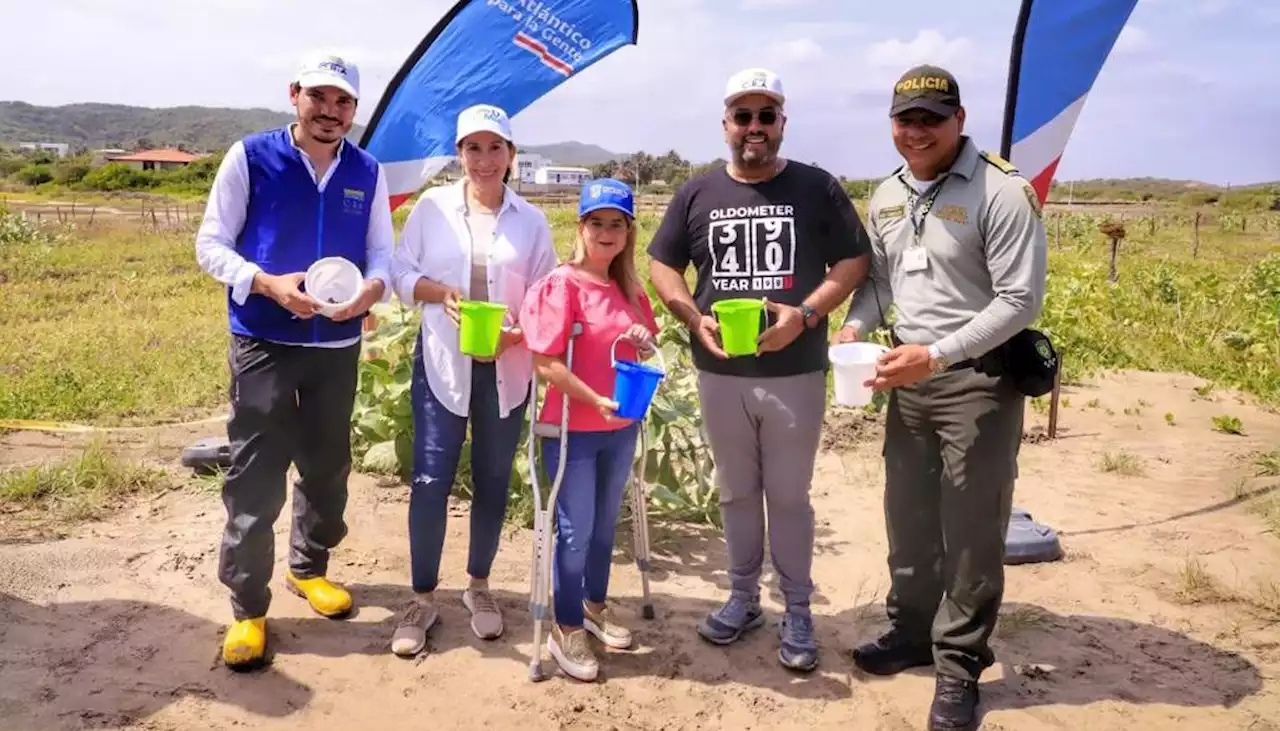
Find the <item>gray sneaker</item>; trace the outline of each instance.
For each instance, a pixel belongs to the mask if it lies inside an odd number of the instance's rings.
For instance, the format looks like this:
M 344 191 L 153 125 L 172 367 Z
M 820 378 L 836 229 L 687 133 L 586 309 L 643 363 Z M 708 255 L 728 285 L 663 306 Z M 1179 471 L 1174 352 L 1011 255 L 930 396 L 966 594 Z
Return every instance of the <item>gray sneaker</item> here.
M 731 595 L 724 605 L 708 614 L 697 627 L 698 634 L 708 641 L 720 645 L 726 645 L 736 641 L 745 633 L 764 624 L 765 618 L 757 600 L 747 598 L 735 593 Z
M 812 616 L 788 612 L 783 617 L 780 627 L 780 646 L 778 656 L 782 665 L 790 669 L 806 672 L 814 670 L 818 665 L 818 652 L 814 635 Z
M 498 638 L 503 634 L 504 628 L 503 620 L 498 606 L 487 588 L 468 588 L 463 595 L 463 603 L 472 614 L 471 627 L 475 635 L 481 639 L 490 640 Z
M 432 599 L 417 596 L 406 609 L 395 630 L 391 642 L 391 650 L 397 655 L 403 657 L 414 657 L 425 649 L 427 633 L 438 619 L 439 615 Z

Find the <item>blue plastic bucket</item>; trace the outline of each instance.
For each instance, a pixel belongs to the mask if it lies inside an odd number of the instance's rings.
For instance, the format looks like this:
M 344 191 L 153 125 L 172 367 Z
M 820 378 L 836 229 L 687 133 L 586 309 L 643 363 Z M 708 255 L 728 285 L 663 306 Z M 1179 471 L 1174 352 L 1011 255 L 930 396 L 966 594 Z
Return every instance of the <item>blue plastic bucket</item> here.
M 662 370 L 644 364 L 627 361 L 617 361 L 615 365 L 616 374 L 613 399 L 619 406 L 615 413 L 618 417 L 636 420 L 643 420 L 659 383 L 665 375 Z

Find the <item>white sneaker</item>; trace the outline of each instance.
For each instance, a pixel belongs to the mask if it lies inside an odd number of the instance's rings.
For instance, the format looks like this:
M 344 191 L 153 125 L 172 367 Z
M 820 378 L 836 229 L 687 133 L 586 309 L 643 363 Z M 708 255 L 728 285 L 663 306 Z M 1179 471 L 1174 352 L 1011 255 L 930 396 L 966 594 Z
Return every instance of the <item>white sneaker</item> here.
M 584 602 L 584 628 L 605 645 L 614 649 L 627 649 L 631 647 L 633 642 L 632 632 L 626 627 L 615 621 L 612 611 L 607 607 L 600 612 L 593 612 Z
M 592 682 L 597 678 L 599 667 L 598 662 L 589 645 L 586 632 L 583 628 L 572 631 L 566 636 L 557 624 L 552 630 L 548 639 L 548 649 L 560 668 L 571 677 L 584 682 Z

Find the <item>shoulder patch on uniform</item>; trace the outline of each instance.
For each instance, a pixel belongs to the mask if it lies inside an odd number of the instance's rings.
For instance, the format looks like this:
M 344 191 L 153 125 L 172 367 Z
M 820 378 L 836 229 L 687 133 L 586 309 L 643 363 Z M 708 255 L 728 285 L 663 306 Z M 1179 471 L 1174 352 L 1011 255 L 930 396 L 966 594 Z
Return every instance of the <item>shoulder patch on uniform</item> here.
M 905 206 L 900 204 L 899 205 L 889 206 L 880 208 L 876 212 L 877 217 L 883 221 L 899 219 L 903 217 L 905 213 Z
M 1042 216 L 1042 207 L 1037 193 L 1029 182 L 1024 180 L 1021 184 L 1023 191 L 1026 196 L 1034 214 L 1040 219 Z
M 999 155 L 988 151 L 980 151 L 980 157 L 1004 172 L 1010 174 L 1015 174 L 1019 171 L 1013 164 Z

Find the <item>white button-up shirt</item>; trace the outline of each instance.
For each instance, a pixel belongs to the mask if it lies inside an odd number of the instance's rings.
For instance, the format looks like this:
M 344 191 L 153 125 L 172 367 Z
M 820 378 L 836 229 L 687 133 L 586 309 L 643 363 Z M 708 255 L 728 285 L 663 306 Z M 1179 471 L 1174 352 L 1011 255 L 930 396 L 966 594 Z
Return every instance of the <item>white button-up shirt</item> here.
M 245 223 L 250 186 L 248 166 L 243 142 L 237 141 L 228 149 L 212 184 L 203 218 L 195 242 L 196 258 L 203 270 L 231 289 L 231 298 L 238 304 L 243 304 L 250 293 L 254 277 L 261 269 L 257 264 L 248 261 L 234 249 Z M 388 301 L 391 293 L 390 261 L 394 247 L 395 237 L 384 169 L 379 165 L 374 197 L 371 204 L 367 240 L 367 269 L 365 276 L 367 280 L 380 279 L 386 287 L 381 301 Z M 308 155 L 298 147 L 291 134 L 290 141 L 298 152 L 318 189 L 322 194 L 338 165 L 348 141 L 343 140 L 323 177 L 317 177 L 315 167 Z M 360 336 L 339 342 L 308 343 L 303 346 L 328 347 L 344 347 L 360 340 Z
M 460 353 L 458 330 L 440 304 L 417 303 L 414 299 L 414 288 L 421 276 L 461 291 L 463 299 L 469 299 L 472 265 L 470 232 L 465 219 L 465 180 L 425 191 L 410 212 L 393 256 L 391 268 L 396 294 L 405 305 L 422 309 L 421 345 L 427 382 L 434 395 L 451 413 L 465 417 L 470 411 L 472 357 Z M 548 223 L 545 214 L 507 187 L 493 236 L 486 253 L 488 301 L 507 305 L 507 325 L 514 325 L 526 292 L 558 264 Z M 508 348 L 496 362 L 499 416 L 505 418 L 527 395 L 532 376 L 532 353 L 522 344 Z

